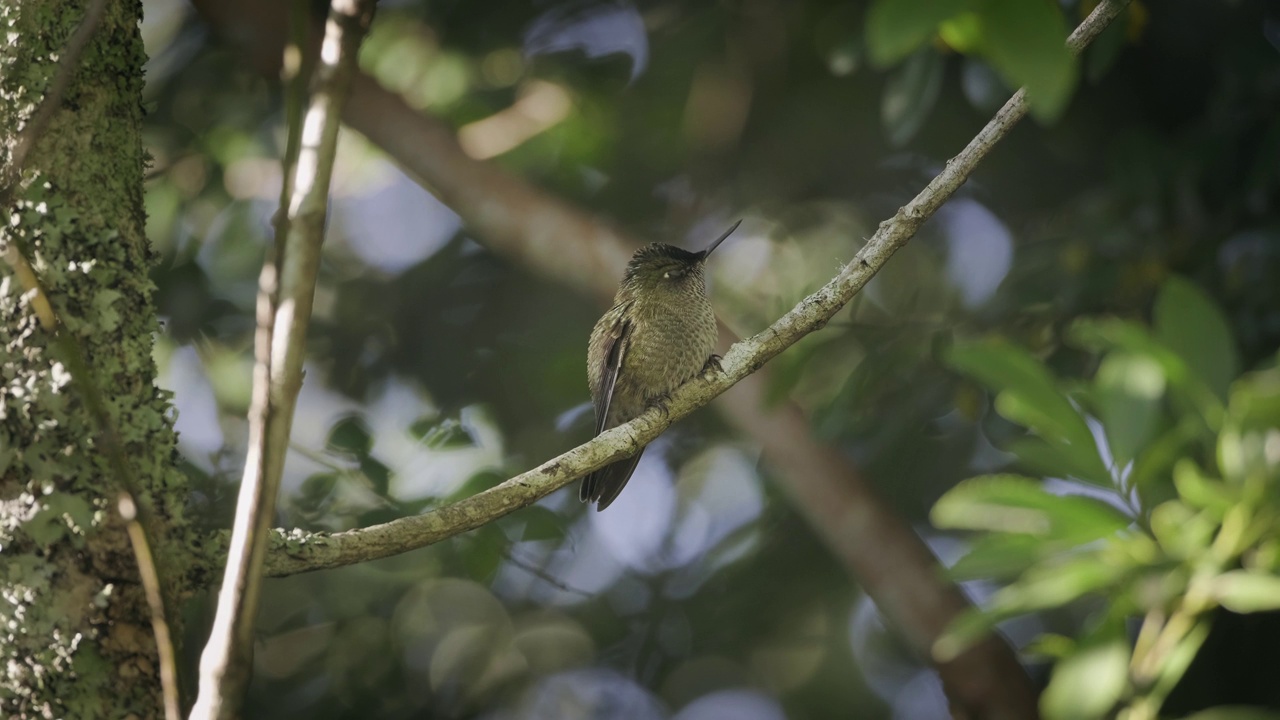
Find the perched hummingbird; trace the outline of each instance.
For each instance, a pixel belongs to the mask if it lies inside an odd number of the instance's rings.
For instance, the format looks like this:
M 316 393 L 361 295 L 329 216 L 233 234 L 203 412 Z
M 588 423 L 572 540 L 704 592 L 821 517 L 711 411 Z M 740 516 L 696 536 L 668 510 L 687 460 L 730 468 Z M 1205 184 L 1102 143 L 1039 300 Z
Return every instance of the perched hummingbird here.
M 588 349 L 588 378 L 596 416 L 596 434 L 630 421 L 719 359 L 713 353 L 717 332 L 716 319 L 705 292 L 704 261 L 740 224 L 740 220 L 702 251 L 694 253 L 662 243 L 652 243 L 638 250 L 630 260 L 612 306 L 593 328 Z M 600 512 L 614 501 L 633 474 L 644 448 L 637 453 L 594 472 L 584 478 L 580 490 L 581 502 L 596 502 Z

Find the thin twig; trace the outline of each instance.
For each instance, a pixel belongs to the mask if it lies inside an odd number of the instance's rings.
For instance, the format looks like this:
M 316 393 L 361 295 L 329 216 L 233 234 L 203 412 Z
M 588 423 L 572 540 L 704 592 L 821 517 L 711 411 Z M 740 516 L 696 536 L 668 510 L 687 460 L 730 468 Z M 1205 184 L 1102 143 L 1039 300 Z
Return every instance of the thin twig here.
M 97 427 L 117 491 L 117 506 L 129 538 L 148 608 L 157 651 L 164 709 L 167 720 L 180 720 L 181 714 L 176 659 L 166 613 L 161 579 L 148 538 L 157 526 L 145 506 L 140 505 L 141 489 L 129 468 L 120 438 L 100 390 L 88 368 L 82 348 L 73 334 L 63 331 L 63 324 L 48 297 L 19 238 L 10 236 L 3 249 L 4 258 L 30 296 L 30 303 L 39 322 L 67 369 Z M 100 25 L 106 9 L 106 0 L 93 0 L 59 58 L 54 76 L 38 106 L 15 139 L 9 159 L 0 176 L 0 207 L 8 207 L 21 181 L 22 171 L 31 149 L 48 128 L 79 65 L 80 56 Z
M 308 105 L 302 118 L 291 112 L 291 137 L 285 156 L 286 171 L 274 258 L 264 263 L 257 308 L 256 357 L 252 405 L 250 411 L 250 443 L 238 503 L 229 556 L 210 638 L 201 659 L 199 694 L 191 717 L 200 720 L 227 720 L 237 717 L 250 674 L 254 624 L 262 582 L 262 566 L 289 439 L 293 412 L 301 383 L 307 325 L 310 317 L 323 239 L 329 185 L 336 149 L 341 108 L 346 101 L 360 43 L 372 18 L 374 0 L 333 0 Z M 300 63 L 302 48 L 293 46 L 291 53 Z M 305 3 L 295 2 L 294 8 L 305 8 Z M 294 83 L 303 82 L 299 72 Z M 296 162 L 290 162 L 296 147 Z

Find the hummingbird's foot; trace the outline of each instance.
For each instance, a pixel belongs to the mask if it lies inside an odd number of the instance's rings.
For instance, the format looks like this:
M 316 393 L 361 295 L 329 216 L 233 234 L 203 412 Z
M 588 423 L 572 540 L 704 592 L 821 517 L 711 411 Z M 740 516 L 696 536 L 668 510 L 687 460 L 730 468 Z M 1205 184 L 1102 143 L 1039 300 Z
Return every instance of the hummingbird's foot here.
M 658 409 L 663 415 L 669 418 L 670 414 L 668 403 L 670 397 L 668 393 L 655 398 L 650 402 L 649 407 Z
M 717 354 L 712 354 L 705 363 L 701 371 L 702 376 L 710 374 L 713 370 L 718 373 L 722 373 L 723 369 L 720 362 L 722 358 Z

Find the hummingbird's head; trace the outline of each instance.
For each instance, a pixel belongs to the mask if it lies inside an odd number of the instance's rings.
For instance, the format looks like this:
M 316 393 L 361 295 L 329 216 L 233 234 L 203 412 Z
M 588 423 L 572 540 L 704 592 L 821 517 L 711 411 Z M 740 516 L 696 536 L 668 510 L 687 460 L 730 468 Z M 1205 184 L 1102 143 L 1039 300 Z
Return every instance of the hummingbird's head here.
M 704 262 L 713 250 L 731 234 L 740 224 L 740 220 L 701 252 L 690 252 L 674 246 L 660 243 L 652 243 L 637 250 L 629 262 L 623 278 L 623 287 L 639 290 L 687 292 L 705 293 Z

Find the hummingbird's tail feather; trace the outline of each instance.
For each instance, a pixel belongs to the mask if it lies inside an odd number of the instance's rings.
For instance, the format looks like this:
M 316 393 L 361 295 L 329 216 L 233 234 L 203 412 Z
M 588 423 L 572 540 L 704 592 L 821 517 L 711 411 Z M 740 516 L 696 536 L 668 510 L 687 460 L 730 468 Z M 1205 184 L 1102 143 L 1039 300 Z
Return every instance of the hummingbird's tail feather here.
M 614 501 L 626 485 L 637 466 L 644 449 L 644 447 L 634 455 L 611 464 L 586 476 L 582 482 L 580 489 L 580 500 L 584 502 L 597 502 L 597 511 L 602 511 Z

